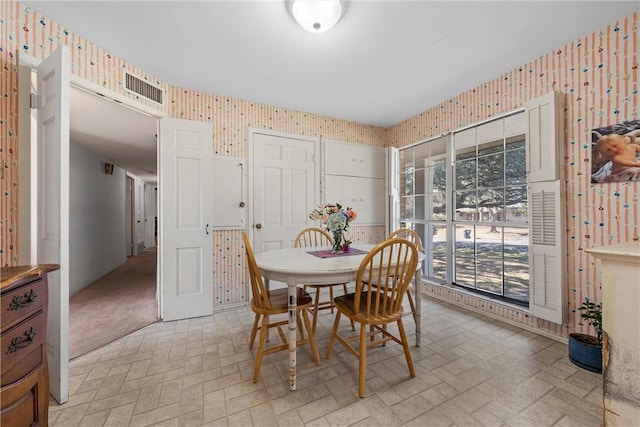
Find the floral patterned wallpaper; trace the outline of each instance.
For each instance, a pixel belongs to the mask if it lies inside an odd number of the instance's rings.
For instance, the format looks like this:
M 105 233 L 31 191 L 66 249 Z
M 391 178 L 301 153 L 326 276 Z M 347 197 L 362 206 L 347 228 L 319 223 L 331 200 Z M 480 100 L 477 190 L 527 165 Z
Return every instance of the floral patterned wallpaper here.
M 18 163 L 17 136 L 18 54 L 23 52 L 42 60 L 63 43 L 72 49 L 72 73 L 91 82 L 130 97 L 122 88 L 125 70 L 163 88 L 169 101 L 164 110 L 172 117 L 211 122 L 214 128 L 213 146 L 215 154 L 242 157 L 247 155 L 247 129 L 251 127 L 377 146 L 404 146 L 522 106 L 528 100 L 552 90 L 563 93 L 566 122 L 565 175 L 567 190 L 567 244 L 569 322 L 561 327 L 532 317 L 525 312 L 439 286 L 428 286 L 427 291 L 431 294 L 505 320 L 530 327 L 552 336 L 565 336 L 570 332 L 587 328 L 579 325 L 579 316 L 573 312 L 585 295 L 600 300 L 599 272 L 595 259 L 584 252 L 585 248 L 638 239 L 640 217 L 638 197 L 639 183 L 589 184 L 590 150 L 588 132 L 592 128 L 638 118 L 638 17 L 636 13 L 498 77 L 390 128 L 386 129 L 167 85 L 16 1 L 0 1 L 0 169 L 2 173 L 0 181 L 0 261 L 3 266 L 17 264 Z M 214 268 L 215 304 L 219 306 L 247 301 L 247 277 L 240 231 L 221 231 L 214 234 Z M 358 242 L 377 242 L 385 236 L 382 227 L 353 227 L 350 231 Z

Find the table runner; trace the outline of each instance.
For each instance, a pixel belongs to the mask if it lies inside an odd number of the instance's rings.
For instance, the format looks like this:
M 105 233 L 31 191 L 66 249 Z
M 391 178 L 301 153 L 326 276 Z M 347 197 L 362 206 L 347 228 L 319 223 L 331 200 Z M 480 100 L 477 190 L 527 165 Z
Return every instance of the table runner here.
M 362 250 L 355 248 L 350 248 L 347 252 L 335 253 L 331 250 L 308 251 L 308 253 L 317 257 L 322 258 L 328 258 L 345 256 L 360 255 L 368 253 L 368 251 Z

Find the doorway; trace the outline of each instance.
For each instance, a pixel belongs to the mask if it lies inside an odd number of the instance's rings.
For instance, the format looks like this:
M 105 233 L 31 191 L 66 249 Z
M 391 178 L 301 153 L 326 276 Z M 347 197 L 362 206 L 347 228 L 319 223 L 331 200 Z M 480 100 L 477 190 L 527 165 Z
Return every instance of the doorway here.
M 106 97 L 72 86 L 70 109 L 70 208 L 69 342 L 69 360 L 96 349 L 158 320 L 157 285 L 157 252 L 155 246 L 144 248 L 144 221 L 153 221 L 155 208 L 145 206 L 144 186 L 155 187 L 157 180 L 155 172 L 157 162 L 156 137 L 157 119 L 121 105 Z M 73 224 L 84 224 L 83 230 Z M 139 175 L 144 176 L 149 182 L 145 182 Z
M 127 259 L 125 239 L 125 173 L 121 167 L 109 173 L 105 167 L 107 162 L 133 170 L 138 181 L 143 184 L 141 177 L 149 181 L 145 185 L 154 196 L 149 198 L 149 202 L 156 203 L 157 162 L 156 137 L 158 116 L 126 106 L 126 100 L 108 97 L 105 90 L 82 81 L 73 81 L 70 88 L 70 139 L 77 148 L 69 148 L 70 161 L 74 155 L 82 151 L 81 158 L 88 160 L 69 164 L 72 171 L 81 174 L 68 182 L 70 187 L 65 193 L 76 198 L 78 218 L 70 220 L 70 258 L 76 257 L 68 277 L 76 276 L 76 282 L 86 285 L 109 276 L 114 267 L 123 266 Z M 21 256 L 19 264 L 35 264 L 38 259 L 35 240 L 30 237 L 37 228 L 37 182 L 31 182 L 32 171 L 39 168 L 35 159 L 37 143 L 37 126 L 32 124 L 36 119 L 31 113 L 38 110 L 29 108 L 33 71 L 40 61 L 22 54 L 20 58 L 19 134 L 21 186 L 21 198 L 29 201 L 27 208 L 20 211 L 20 224 L 25 226 L 20 229 Z M 150 272 L 151 276 L 154 319 L 157 319 L 157 267 L 154 260 Z M 139 210 L 141 225 L 148 223 L 155 225 L 156 207 Z M 101 201 L 108 200 L 102 209 L 95 209 L 89 214 L 83 207 Z M 146 240 L 155 260 L 155 240 L 152 235 Z M 119 235 L 119 243 L 111 241 L 111 245 L 104 244 L 113 235 Z M 69 294 L 75 293 L 70 280 Z M 141 134 L 145 141 L 140 144 Z M 145 200 L 140 191 L 140 200 Z M 84 187 L 84 193 L 77 190 Z M 118 187 L 118 194 L 112 188 Z

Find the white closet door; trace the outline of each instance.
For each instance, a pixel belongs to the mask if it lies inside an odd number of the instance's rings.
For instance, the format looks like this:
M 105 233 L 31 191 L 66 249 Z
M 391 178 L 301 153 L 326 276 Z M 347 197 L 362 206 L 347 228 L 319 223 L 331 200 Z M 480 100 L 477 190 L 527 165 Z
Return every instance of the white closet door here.
M 164 117 L 160 120 L 159 161 L 159 230 L 160 293 L 161 318 L 166 321 L 209 315 L 213 313 L 213 237 L 212 232 L 213 200 L 213 182 L 212 127 L 210 123 L 190 121 Z
M 252 218 L 254 251 L 258 253 L 263 251 L 291 247 L 296 236 L 304 228 L 309 226 L 313 223 L 307 216 L 315 208 L 318 198 L 315 157 L 317 141 L 301 137 L 276 135 L 258 132 L 252 135 L 252 187 L 253 199 Z

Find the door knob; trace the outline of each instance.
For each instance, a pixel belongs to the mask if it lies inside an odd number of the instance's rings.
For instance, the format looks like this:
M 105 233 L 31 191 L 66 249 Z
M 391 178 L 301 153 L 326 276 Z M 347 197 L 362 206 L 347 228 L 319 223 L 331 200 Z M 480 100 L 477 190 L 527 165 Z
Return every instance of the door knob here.
M 262 224 L 261 223 L 258 223 L 254 226 L 258 229 L 261 229 L 262 228 Z

